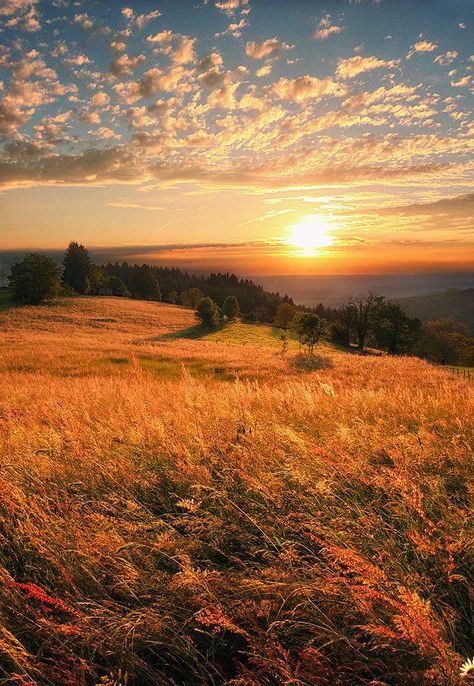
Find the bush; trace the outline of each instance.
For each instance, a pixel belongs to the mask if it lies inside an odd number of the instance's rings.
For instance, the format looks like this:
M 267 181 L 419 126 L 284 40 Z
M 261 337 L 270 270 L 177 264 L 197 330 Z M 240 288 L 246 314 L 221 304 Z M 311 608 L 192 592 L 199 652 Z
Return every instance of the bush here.
M 227 296 L 224 301 L 222 309 L 222 312 L 225 318 L 226 317 L 228 321 L 234 321 L 239 315 L 240 310 L 238 302 L 235 296 Z
M 249 324 L 253 324 L 258 322 L 258 318 L 256 313 L 253 311 L 243 314 L 241 318 L 243 322 Z
M 200 321 L 203 326 L 210 329 L 215 328 L 219 323 L 219 314 L 217 306 L 211 298 L 201 298 L 198 304 L 196 313 L 195 314 L 196 318 Z
M 331 324 L 329 330 L 329 335 L 331 340 L 336 343 L 347 346 L 350 344 L 347 326 L 342 323 L 338 321 Z
M 12 291 L 13 300 L 18 303 L 36 305 L 56 296 L 59 292 L 60 288 L 60 271 L 56 264 L 50 257 L 36 253 L 32 253 L 25 257 L 22 261 L 17 263 L 12 266 L 9 280 Z

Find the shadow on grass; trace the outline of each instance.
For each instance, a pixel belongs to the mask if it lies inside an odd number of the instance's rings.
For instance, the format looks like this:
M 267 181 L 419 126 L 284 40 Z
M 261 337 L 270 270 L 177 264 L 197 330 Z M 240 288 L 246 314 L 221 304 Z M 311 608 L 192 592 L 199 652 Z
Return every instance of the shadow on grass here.
M 198 323 L 188 328 L 159 335 L 159 336 L 150 337 L 145 339 L 141 339 L 141 342 L 152 343 L 162 341 L 169 341 L 182 339 L 195 340 L 200 339 L 214 332 L 220 331 L 225 327 L 221 326 L 212 329 L 208 329 Z
M 290 366 L 302 371 L 313 371 L 331 368 L 334 366 L 332 361 L 328 358 L 316 354 L 300 353 L 289 359 Z

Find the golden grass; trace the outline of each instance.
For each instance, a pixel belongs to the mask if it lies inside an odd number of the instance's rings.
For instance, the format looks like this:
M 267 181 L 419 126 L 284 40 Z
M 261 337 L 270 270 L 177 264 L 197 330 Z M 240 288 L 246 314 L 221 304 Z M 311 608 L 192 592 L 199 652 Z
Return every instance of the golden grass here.
M 270 373 L 288 372 L 288 364 L 277 355 L 279 348 L 274 342 L 279 340 L 271 327 L 236 324 L 229 327 L 231 332 L 235 326 L 237 346 L 217 345 L 224 338 L 233 339 L 229 331 L 203 332 L 197 330 L 194 311 L 181 307 L 158 303 L 125 300 L 117 298 L 77 298 L 58 301 L 53 306 L 14 308 L 0 314 L 0 371 L 49 372 L 61 376 L 118 375 L 137 367 L 145 369 L 163 378 L 180 378 L 183 366 L 194 374 L 230 378 L 268 378 Z M 262 353 L 255 357 L 255 344 L 260 346 Z
M 470 385 L 417 359 L 357 356 L 327 351 L 334 367 L 310 373 L 297 370 L 273 348 L 202 340 L 149 340 L 191 325 L 191 311 L 148 303 L 79 299 L 48 308 L 14 310 L 0 315 L 3 371 L 0 375 L 0 580 L 0 684 L 219 685 L 236 686 L 385 684 L 390 686 L 459 685 L 459 665 L 472 654 L 472 584 L 473 405 Z M 221 384 L 209 364 L 218 363 L 243 377 Z M 150 364 L 106 362 L 112 357 L 135 358 L 149 354 Z M 175 380 L 152 364 L 159 357 L 164 368 L 179 364 Z M 185 360 L 204 365 L 199 371 L 180 366 Z

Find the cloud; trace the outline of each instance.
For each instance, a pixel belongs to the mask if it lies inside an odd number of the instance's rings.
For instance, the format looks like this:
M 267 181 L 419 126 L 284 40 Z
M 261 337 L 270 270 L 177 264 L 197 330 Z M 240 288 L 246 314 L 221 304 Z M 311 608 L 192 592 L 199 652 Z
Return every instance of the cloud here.
M 6 26 L 10 28 L 15 27 L 26 32 L 33 33 L 40 30 L 41 27 L 38 18 L 36 7 L 38 0 L 2 0 L 0 3 L 0 16 L 6 17 L 10 17 L 6 22 Z
M 417 53 L 422 53 L 433 52 L 438 46 L 437 44 L 424 40 L 422 40 L 415 43 L 411 48 L 409 52 L 406 57 L 409 59 Z
M 261 67 L 255 72 L 256 76 L 260 78 L 263 77 L 270 75 L 272 71 L 272 65 L 273 64 L 269 63 Z
M 400 60 L 388 60 L 388 61 L 372 56 L 365 57 L 359 55 L 348 58 L 339 60 L 339 61 L 336 71 L 336 76 L 341 79 L 350 79 L 362 73 L 376 69 L 383 68 L 392 68 L 397 66 L 400 62 Z
M 89 31 L 93 29 L 95 23 L 91 19 L 88 14 L 84 13 L 80 14 L 74 16 L 74 22 L 79 25 L 81 29 L 85 31 Z
M 28 10 L 38 2 L 38 0 L 2 0 L 2 3 L 0 5 L 0 16 L 11 16 L 19 12 Z
M 383 208 L 375 208 L 363 211 L 366 212 L 388 215 L 454 215 L 452 214 L 461 215 L 474 216 L 474 193 L 470 193 L 453 197 L 445 198 L 431 202 L 407 204 Z
M 232 15 L 235 11 L 248 5 L 249 0 L 216 0 L 215 5 L 218 9 L 224 12 L 229 15 Z
M 109 65 L 109 72 L 116 77 L 131 76 L 136 67 L 137 67 L 145 63 L 146 59 L 145 55 L 141 54 L 131 59 L 125 52 L 115 57 Z
M 116 146 L 105 150 L 92 149 L 75 155 L 58 155 L 42 157 L 29 162 L 0 162 L 0 185 L 6 186 L 62 185 L 95 185 L 109 182 L 132 183 L 137 173 L 137 168 L 133 156 L 120 146 Z
M 188 63 L 195 59 L 194 46 L 196 42 L 196 38 L 176 33 L 169 30 L 164 30 L 158 33 L 147 37 L 147 42 L 153 44 L 155 48 L 164 54 L 170 56 L 172 62 L 179 65 Z
M 87 56 L 82 54 L 77 55 L 73 56 L 63 59 L 63 64 L 70 66 L 82 66 L 91 63 L 91 60 Z
M 295 102 L 302 102 L 308 99 L 314 98 L 318 99 L 327 95 L 341 95 L 345 91 L 344 87 L 329 78 L 321 79 L 309 75 L 305 75 L 294 79 L 281 78 L 269 87 L 269 92 L 283 100 L 287 100 Z
M 446 53 L 436 56 L 433 62 L 439 64 L 444 65 L 449 64 L 454 61 L 457 57 L 458 56 L 458 52 L 453 50 L 454 51 L 447 51 Z
M 227 29 L 222 32 L 215 33 L 215 37 L 222 37 L 227 35 L 231 35 L 236 38 L 240 38 L 243 30 L 249 24 L 245 18 L 241 18 L 238 22 L 231 22 L 227 28 Z
M 287 51 L 293 47 L 284 42 L 280 42 L 278 38 L 274 37 L 266 40 L 260 43 L 253 42 L 247 42 L 245 50 L 247 56 L 257 60 L 267 58 L 275 58 L 281 55 L 283 51 Z
M 110 98 L 106 93 L 102 92 L 97 92 L 99 93 L 94 94 L 91 99 L 91 104 L 94 106 L 105 106 L 109 104 L 110 102 Z
M 312 38 L 316 40 L 323 40 L 327 39 L 331 35 L 340 33 L 343 31 L 343 27 L 332 23 L 330 15 L 326 14 L 321 20 L 316 30 L 313 34 Z
M 107 127 L 100 127 L 99 129 L 93 130 L 89 130 L 88 133 L 93 136 L 102 139 L 120 139 L 121 135 L 115 132 L 111 129 Z
M 158 18 L 163 14 L 158 10 L 154 10 L 148 13 L 138 15 L 135 20 L 136 24 L 139 29 L 143 29 L 146 24 L 152 20 Z
M 466 87 L 470 85 L 471 79 L 472 78 L 469 74 L 455 81 L 451 81 L 451 85 L 454 87 Z
M 154 211 L 162 211 L 167 209 L 166 207 L 160 206 L 145 205 L 137 203 L 124 199 L 114 202 L 108 202 L 107 206 L 118 208 L 131 209 L 142 209 Z
M 138 149 L 134 151 L 130 145 L 118 145 L 105 150 L 91 149 L 76 155 L 61 154 L 40 156 L 33 159 L 1 159 L 0 164 L 0 186 L 7 187 L 46 185 L 71 185 L 136 184 L 146 182 L 153 182 L 161 187 L 185 183 L 197 183 L 204 187 L 270 189 L 285 189 L 310 188 L 325 185 L 380 182 L 398 182 L 403 179 L 415 180 L 426 175 L 441 174 L 445 176 L 450 165 L 439 163 L 389 165 L 384 163 L 364 164 L 319 164 L 316 157 L 309 167 L 299 165 L 297 159 L 280 157 L 277 164 L 273 161 L 239 164 L 231 164 L 218 168 L 213 163 L 205 164 L 199 150 L 196 162 L 175 160 L 148 160 Z

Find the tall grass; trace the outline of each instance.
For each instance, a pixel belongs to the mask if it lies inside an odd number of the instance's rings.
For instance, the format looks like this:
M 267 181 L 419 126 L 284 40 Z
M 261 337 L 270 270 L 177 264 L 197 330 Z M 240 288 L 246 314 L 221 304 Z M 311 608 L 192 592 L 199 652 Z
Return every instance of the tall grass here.
M 145 323 L 115 322 L 115 343 L 99 331 L 80 339 L 85 303 L 70 323 L 46 324 L 53 311 L 45 308 L 34 323 L 27 312 L 16 311 L 16 329 L 4 325 L 3 372 L 0 376 L 0 683 L 70 686 L 77 684 L 259 686 L 288 685 L 457 686 L 460 664 L 473 653 L 472 575 L 473 405 L 468 385 L 416 359 L 366 358 L 334 353 L 331 367 L 314 372 L 298 372 L 272 349 L 253 348 L 250 358 L 242 347 L 202 341 L 144 343 L 150 355 L 166 345 L 168 358 L 181 359 L 184 351 L 247 369 L 249 376 L 219 384 L 211 373 L 194 376 L 184 367 L 175 381 L 140 365 L 85 365 L 118 347 L 124 356 L 132 355 L 140 339 L 154 336 Z M 59 372 L 67 350 L 86 371 L 81 375 Z M 70 327 L 77 332 L 78 348 L 64 350 Z M 43 336 L 57 341 L 48 353 L 37 346 Z M 20 369 L 26 356 L 32 369 Z

